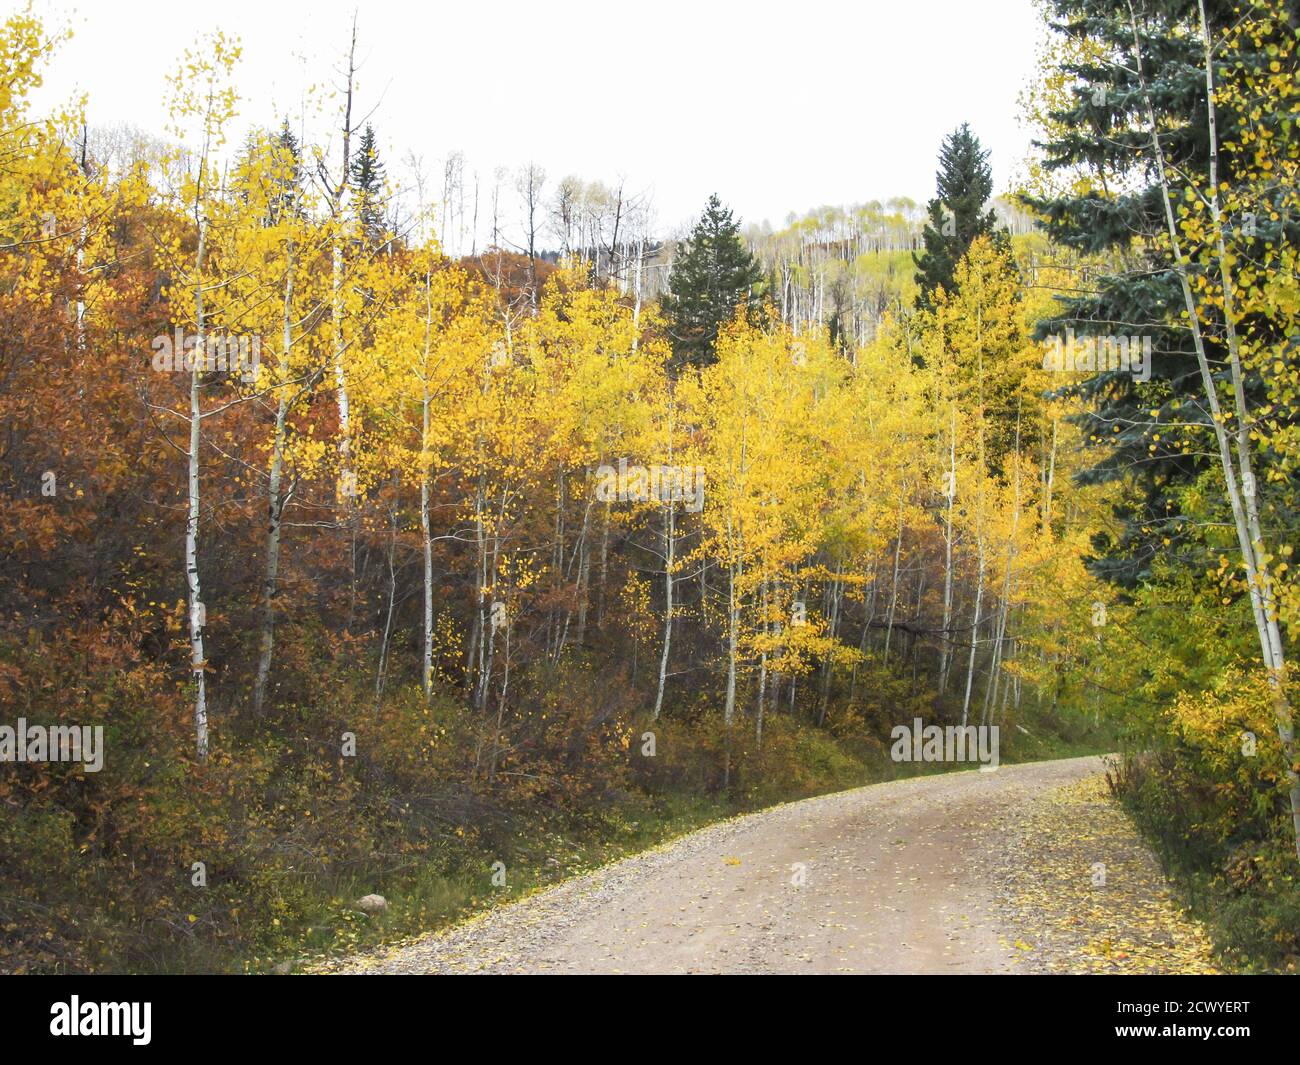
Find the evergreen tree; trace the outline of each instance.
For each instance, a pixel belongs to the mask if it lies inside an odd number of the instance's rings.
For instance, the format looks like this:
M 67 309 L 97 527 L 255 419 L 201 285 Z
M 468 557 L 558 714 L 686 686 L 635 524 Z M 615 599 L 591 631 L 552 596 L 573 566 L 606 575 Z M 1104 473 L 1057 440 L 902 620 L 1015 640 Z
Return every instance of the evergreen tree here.
M 279 189 L 271 198 L 270 223 L 275 224 L 287 213 L 302 218 L 303 214 L 301 191 L 302 172 L 300 147 L 286 116 L 283 121 L 281 130 L 275 140 L 280 156 L 274 180 Z
M 994 211 L 985 209 L 993 193 L 993 181 L 987 153 L 964 122 L 942 143 L 936 180 L 938 195 L 927 204 L 928 219 L 923 231 L 924 251 L 912 257 L 918 269 L 916 280 L 920 288 L 915 305 L 922 309 L 932 310 L 935 290 L 940 286 L 952 294 L 956 268 L 977 236 L 990 235 L 1001 246 L 1006 236 L 996 229 Z
M 741 239 L 737 223 L 715 194 L 711 196 L 701 217 L 674 262 L 667 293 L 661 300 L 672 342 L 675 364 L 703 366 L 715 362 L 714 349 L 720 328 L 734 317 L 737 307 L 745 303 L 762 276 L 761 269 Z
M 1063 299 L 1060 314 L 1040 323 L 1038 337 L 1136 335 L 1152 339 L 1151 379 L 1144 383 L 1122 367 L 1102 369 L 1074 390 L 1090 407 L 1080 420 L 1085 441 L 1106 448 L 1106 455 L 1080 477 L 1087 484 L 1127 479 L 1134 485 L 1119 514 L 1123 530 L 1115 540 L 1098 544 L 1094 570 L 1126 586 L 1151 577 L 1151 562 L 1162 553 L 1186 549 L 1198 534 L 1177 515 L 1177 495 L 1216 463 L 1208 447 L 1187 447 L 1190 436 L 1210 423 L 1183 309 L 1180 281 L 1171 266 L 1163 202 L 1152 163 L 1144 96 L 1132 68 L 1133 28 L 1127 0 L 1050 0 L 1051 28 L 1102 58 L 1067 60 L 1060 69 L 1074 85 L 1068 104 L 1049 113 L 1044 167 L 1070 176 L 1069 191 L 1053 196 L 1027 196 L 1024 201 L 1041 216 L 1043 227 L 1057 243 L 1115 264 L 1086 286 L 1087 293 Z M 1201 33 L 1196 0 L 1136 3 L 1146 78 L 1167 161 L 1172 198 L 1179 203 L 1189 193 L 1186 175 L 1207 173 L 1209 145 Z M 1300 225 L 1260 210 L 1255 239 L 1263 244 L 1300 240 Z M 1220 180 L 1231 187 L 1250 158 L 1219 144 Z M 1205 339 L 1211 365 L 1223 366 L 1222 321 L 1209 321 Z M 1211 26 L 1227 26 L 1235 19 L 1233 0 L 1206 0 Z M 1264 398 L 1258 374 L 1247 374 L 1245 385 L 1254 406 Z M 1219 131 L 1237 127 L 1236 116 L 1220 107 Z M 1269 40 L 1258 45 L 1260 67 L 1267 69 Z
M 350 166 L 350 178 L 356 215 L 367 243 L 373 245 L 378 244 L 383 238 L 386 228 L 383 199 L 384 191 L 384 166 L 378 157 L 376 136 L 372 126 L 368 123 L 363 131 L 359 146 Z

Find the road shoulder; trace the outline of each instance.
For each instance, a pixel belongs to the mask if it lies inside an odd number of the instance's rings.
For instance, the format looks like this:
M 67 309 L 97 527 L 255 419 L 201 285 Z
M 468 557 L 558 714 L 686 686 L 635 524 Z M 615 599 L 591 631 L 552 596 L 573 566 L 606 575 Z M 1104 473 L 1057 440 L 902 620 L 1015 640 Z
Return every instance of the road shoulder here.
M 1094 776 L 1049 791 L 1033 799 L 1008 825 L 1008 842 L 990 871 L 998 889 L 998 906 L 1004 941 L 1013 949 L 1017 972 L 1093 974 L 1207 974 L 1219 972 L 1205 929 L 1179 907 L 1157 860 L 1121 807 L 1108 792 L 1104 776 Z

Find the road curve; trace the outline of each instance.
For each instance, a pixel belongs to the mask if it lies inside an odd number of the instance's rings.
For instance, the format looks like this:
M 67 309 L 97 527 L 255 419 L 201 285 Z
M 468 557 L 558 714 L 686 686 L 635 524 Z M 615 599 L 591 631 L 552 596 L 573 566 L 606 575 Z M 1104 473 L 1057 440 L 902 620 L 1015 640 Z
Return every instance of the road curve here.
M 805 800 L 717 824 L 403 946 L 329 966 L 334 973 L 999 973 L 1012 971 L 1015 951 L 997 913 L 995 869 L 1003 866 L 1017 839 L 1011 827 L 1017 810 L 1043 794 L 1102 771 L 1100 758 L 1085 757 L 905 779 Z

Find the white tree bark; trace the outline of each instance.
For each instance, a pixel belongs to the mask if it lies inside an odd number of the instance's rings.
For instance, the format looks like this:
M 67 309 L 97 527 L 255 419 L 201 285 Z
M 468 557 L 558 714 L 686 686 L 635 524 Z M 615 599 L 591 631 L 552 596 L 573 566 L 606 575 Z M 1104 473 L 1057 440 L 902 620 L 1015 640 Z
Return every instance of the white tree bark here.
M 978 563 L 976 593 L 971 631 L 967 674 L 961 721 L 964 728 L 968 722 L 979 631 L 985 568 L 985 554 L 983 537 L 981 533 L 977 538 Z
M 199 761 L 206 761 L 209 747 L 206 697 L 204 635 L 206 612 L 202 599 L 198 558 L 198 540 L 200 528 L 200 484 L 199 480 L 202 412 L 201 399 L 201 383 L 206 351 L 206 326 L 202 276 L 206 256 L 207 218 L 200 212 L 194 295 L 196 335 L 190 386 L 190 431 L 188 455 L 188 507 L 185 543 L 189 609 L 189 632 L 191 652 L 191 667 L 196 688 L 194 713 L 196 752 Z M 202 212 L 201 203 L 196 209 Z
M 729 730 L 734 718 L 736 694 L 737 656 L 738 640 L 738 608 L 736 592 L 736 565 L 733 561 L 729 566 L 728 599 L 728 667 L 724 716 L 724 723 Z
M 904 496 L 906 492 L 905 484 L 900 490 L 900 497 L 898 507 L 897 533 L 892 573 L 891 596 L 887 617 L 886 630 L 882 660 L 884 664 L 888 662 L 893 625 L 895 617 L 898 595 L 898 584 L 903 534 L 903 516 Z
M 952 658 L 952 649 L 950 628 L 952 617 L 953 585 L 953 514 L 956 492 L 955 440 L 956 432 L 956 410 L 954 406 L 951 417 L 949 480 L 946 486 L 947 502 L 945 524 L 945 571 L 941 652 L 939 676 L 939 690 L 941 694 L 946 692 Z
M 422 424 L 421 447 L 420 512 L 423 562 L 423 626 L 422 689 L 427 703 L 432 696 L 433 616 L 433 578 L 430 509 L 430 433 L 431 399 L 429 375 L 429 363 L 432 330 L 431 277 L 426 272 L 426 313 L 422 381 Z
M 653 718 L 657 721 L 662 711 L 670 653 L 674 604 L 675 528 L 675 509 L 671 499 L 666 502 L 664 523 L 665 553 L 665 607 L 663 637 Z
M 1016 555 L 1016 541 L 1020 512 L 1019 424 L 1017 427 L 1014 486 L 1014 499 L 1011 531 L 1007 549 L 1007 555 L 999 617 L 996 624 L 996 635 L 994 643 L 989 682 L 987 686 L 983 713 L 984 723 L 989 723 L 997 698 L 1004 655 L 1004 643 L 1006 636 L 1012 589 L 1013 566 Z
M 275 609 L 274 601 L 277 590 L 282 518 L 284 501 L 281 497 L 287 418 L 290 399 L 283 391 L 278 401 L 268 485 L 268 521 L 265 564 L 262 593 L 262 612 L 258 665 L 253 694 L 253 712 L 256 717 L 261 717 L 273 657 Z M 292 344 L 292 302 L 294 282 L 293 250 L 289 249 L 287 262 L 282 322 L 282 368 L 288 374 Z
M 331 309 L 333 352 L 333 370 L 338 404 L 340 472 L 342 479 L 342 503 L 349 513 L 357 489 L 352 448 L 350 416 L 350 401 L 345 360 L 346 347 L 343 328 L 344 236 L 351 163 L 350 150 L 352 127 L 351 121 L 355 73 L 356 19 L 354 15 L 349 53 L 345 95 L 341 168 L 338 179 L 332 190 L 331 214 L 334 221 L 331 246 Z

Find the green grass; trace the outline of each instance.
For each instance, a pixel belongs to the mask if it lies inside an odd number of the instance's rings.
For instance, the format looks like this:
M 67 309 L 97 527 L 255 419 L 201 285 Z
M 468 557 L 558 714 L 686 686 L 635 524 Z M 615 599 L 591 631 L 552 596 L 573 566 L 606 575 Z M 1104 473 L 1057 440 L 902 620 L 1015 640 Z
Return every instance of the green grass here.
M 886 751 L 853 751 L 824 732 L 808 729 L 799 735 L 796 747 L 801 768 L 815 777 L 816 785 L 793 788 L 771 783 L 729 796 L 628 793 L 618 804 L 563 817 L 516 821 L 512 831 L 488 850 L 466 839 L 450 842 L 421 862 L 376 884 L 359 880 L 337 883 L 307 911 L 312 915 L 296 941 L 286 938 L 275 952 L 246 959 L 244 971 L 259 972 L 309 969 L 322 962 L 431 932 L 733 816 L 836 791 L 909 777 L 973 770 L 971 764 L 893 762 Z M 1001 754 L 1005 764 L 1105 753 L 1113 744 L 1109 734 L 1054 735 L 1036 727 L 1032 736 L 1018 733 Z M 371 918 L 351 909 L 352 900 L 374 890 L 386 896 L 388 912 Z M 492 884 L 492 863 L 505 862 L 506 884 L 500 888 Z
M 1187 807 L 1172 815 L 1166 804 L 1153 802 L 1147 788 L 1123 792 L 1120 803 L 1157 855 L 1179 903 L 1207 929 L 1220 967 L 1231 973 L 1300 973 L 1300 883 L 1295 858 L 1284 843 L 1275 839 L 1262 839 L 1236 847 L 1231 853 L 1211 844 L 1188 827 L 1196 812 Z

